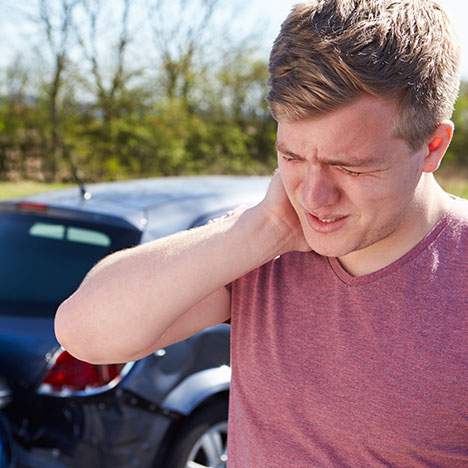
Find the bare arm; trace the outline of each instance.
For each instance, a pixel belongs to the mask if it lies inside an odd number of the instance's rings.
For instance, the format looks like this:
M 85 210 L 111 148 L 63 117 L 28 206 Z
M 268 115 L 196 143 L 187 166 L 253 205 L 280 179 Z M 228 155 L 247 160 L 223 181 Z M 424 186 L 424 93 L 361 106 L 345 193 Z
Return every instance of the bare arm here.
M 226 321 L 230 316 L 229 293 L 223 286 L 284 252 L 291 250 L 292 240 L 290 225 L 273 217 L 265 200 L 275 201 L 270 194 L 262 203 L 238 215 L 195 229 L 112 254 L 101 261 L 92 269 L 76 292 L 60 305 L 56 315 L 55 328 L 58 340 L 70 353 L 83 360 L 95 363 L 124 362 L 142 357 L 159 347 L 189 336 L 202 328 Z
M 140 351 L 131 359 L 135 360 L 145 356 L 157 349 L 163 348 L 169 345 L 185 339 L 206 328 L 227 321 L 230 316 L 230 293 L 227 288 L 221 287 L 193 306 L 189 310 L 178 317 L 157 340 L 156 344 L 152 344 L 145 350 Z

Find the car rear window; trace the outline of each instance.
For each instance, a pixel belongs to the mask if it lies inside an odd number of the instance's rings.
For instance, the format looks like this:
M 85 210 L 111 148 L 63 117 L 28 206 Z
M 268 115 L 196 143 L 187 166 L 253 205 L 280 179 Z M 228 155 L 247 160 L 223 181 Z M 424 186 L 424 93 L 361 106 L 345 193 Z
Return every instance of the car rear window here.
M 1 214 L 0 219 L 0 248 L 1 252 L 0 271 L 0 314 L 27 316 L 52 316 L 59 304 L 75 291 L 88 271 L 102 258 L 112 252 L 136 243 L 135 232 L 123 229 L 50 218 L 43 216 L 20 214 Z
M 51 239 L 57 239 L 68 242 L 75 242 L 104 247 L 108 247 L 112 244 L 109 235 L 103 233 L 95 230 L 89 229 L 78 228 L 61 224 L 39 222 L 35 222 L 29 230 L 29 235 L 35 237 L 41 237 Z

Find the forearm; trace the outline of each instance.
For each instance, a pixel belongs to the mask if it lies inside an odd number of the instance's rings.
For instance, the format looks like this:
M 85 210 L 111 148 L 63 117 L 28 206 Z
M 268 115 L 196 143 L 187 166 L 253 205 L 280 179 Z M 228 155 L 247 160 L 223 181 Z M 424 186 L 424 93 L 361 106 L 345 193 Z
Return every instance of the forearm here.
M 104 259 L 91 270 L 77 291 L 59 307 L 56 318 L 56 332 L 63 345 L 76 353 L 80 358 L 93 360 L 95 356 L 110 355 L 123 356 L 151 346 L 178 317 L 215 290 L 272 259 L 282 251 L 283 243 L 282 235 L 261 216 L 258 208 L 252 208 L 241 214 L 201 227 L 116 253 Z

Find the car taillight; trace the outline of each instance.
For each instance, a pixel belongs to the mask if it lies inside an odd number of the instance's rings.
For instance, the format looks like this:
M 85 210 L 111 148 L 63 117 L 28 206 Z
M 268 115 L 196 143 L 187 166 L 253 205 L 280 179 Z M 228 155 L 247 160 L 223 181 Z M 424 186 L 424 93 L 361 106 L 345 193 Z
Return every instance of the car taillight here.
M 39 393 L 53 394 L 62 396 L 66 396 L 77 393 L 82 395 L 92 393 L 96 393 L 96 390 L 104 391 L 116 385 L 121 379 L 130 365 L 134 363 L 122 364 L 95 365 L 84 362 L 75 358 L 62 348 L 55 357 L 54 355 L 53 363 L 46 375 L 40 388 Z
M 34 202 L 19 202 L 17 205 L 17 209 L 21 211 L 28 211 L 39 212 L 43 213 L 48 211 L 48 205 L 46 204 Z

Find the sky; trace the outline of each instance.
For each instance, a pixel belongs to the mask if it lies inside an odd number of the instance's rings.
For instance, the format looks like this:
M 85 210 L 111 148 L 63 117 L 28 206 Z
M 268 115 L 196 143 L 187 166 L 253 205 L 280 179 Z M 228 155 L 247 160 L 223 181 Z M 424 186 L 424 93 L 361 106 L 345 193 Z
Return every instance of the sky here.
M 439 0 L 446 10 L 458 35 L 462 50 L 461 65 L 461 72 L 464 79 L 468 80 L 468 29 L 467 25 L 468 13 L 468 3 L 464 0 Z M 280 25 L 282 21 L 287 15 L 294 4 L 299 3 L 299 0 L 250 0 L 255 10 L 261 15 L 268 16 L 270 25 L 270 32 L 268 30 L 269 42 L 272 42 L 274 38 L 279 31 Z
M 34 4 L 38 0 L 30 0 L 26 3 L 17 2 L 13 0 L 0 0 L 0 67 L 10 62 L 12 56 L 29 48 L 27 44 L 34 35 L 24 24 L 19 25 L 18 14 L 11 5 L 17 5 L 16 10 L 23 9 Z M 258 51 L 267 59 L 270 47 L 279 30 L 281 23 L 287 15 L 291 7 L 300 0 L 246 0 L 251 18 L 258 18 L 258 27 L 264 50 Z M 465 21 L 468 17 L 468 3 L 463 0 L 439 0 L 443 5 L 451 18 L 461 44 L 462 50 L 461 72 L 464 79 L 468 81 L 468 28 Z M 256 27 L 246 18 L 242 19 L 245 29 Z M 144 0 L 135 1 L 137 5 Z

